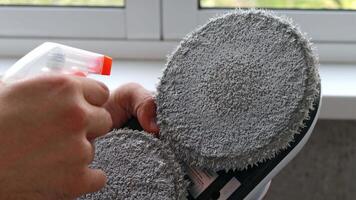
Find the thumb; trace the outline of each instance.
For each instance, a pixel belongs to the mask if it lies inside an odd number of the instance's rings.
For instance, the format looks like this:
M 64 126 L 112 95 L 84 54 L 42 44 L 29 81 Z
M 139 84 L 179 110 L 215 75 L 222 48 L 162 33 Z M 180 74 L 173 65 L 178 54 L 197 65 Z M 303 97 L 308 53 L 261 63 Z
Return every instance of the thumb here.
M 157 136 L 158 136 L 159 130 L 156 119 L 156 106 L 154 97 L 151 95 L 140 94 L 141 96 L 137 101 L 132 103 L 136 103 L 135 107 L 135 111 L 134 113 L 136 116 L 140 124 L 144 130 Z
M 154 98 L 151 92 L 150 92 L 137 83 L 129 83 L 120 87 L 112 93 L 108 101 L 105 106 L 107 110 L 111 113 L 114 124 L 114 128 L 119 128 L 125 123 L 132 117 L 136 117 L 144 130 L 158 136 L 159 129 L 156 122 L 156 106 Z

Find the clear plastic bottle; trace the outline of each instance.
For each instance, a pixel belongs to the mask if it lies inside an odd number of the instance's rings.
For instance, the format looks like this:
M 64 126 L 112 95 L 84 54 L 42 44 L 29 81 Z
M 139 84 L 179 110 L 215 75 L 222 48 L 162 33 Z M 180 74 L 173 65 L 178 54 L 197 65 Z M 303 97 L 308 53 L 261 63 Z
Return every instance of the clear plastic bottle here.
M 95 53 L 51 42 L 46 42 L 36 48 L 20 59 L 6 71 L 2 78 L 2 82 L 9 83 L 43 73 L 54 72 L 54 73 L 71 74 L 82 76 L 86 76 L 90 73 L 95 74 L 110 75 L 112 63 L 112 59 L 110 57 Z

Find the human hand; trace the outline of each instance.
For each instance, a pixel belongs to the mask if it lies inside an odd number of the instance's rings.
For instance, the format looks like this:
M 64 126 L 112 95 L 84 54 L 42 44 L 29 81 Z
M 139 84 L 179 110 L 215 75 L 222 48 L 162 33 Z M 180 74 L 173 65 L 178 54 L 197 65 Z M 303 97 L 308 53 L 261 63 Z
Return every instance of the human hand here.
M 0 193 L 0 199 L 14 200 L 21 199 L 37 200 L 48 199 L 72 199 L 80 196 L 85 193 L 94 192 L 102 188 L 106 182 L 106 176 L 101 170 L 88 168 L 88 164 L 93 160 L 94 149 L 90 141 L 108 132 L 112 126 L 111 115 L 101 106 L 108 100 L 109 92 L 106 86 L 96 81 L 81 77 L 58 75 L 46 75 L 14 83 L 10 85 L 1 85 L 0 90 Z
M 156 106 L 154 98 L 151 92 L 150 92 L 137 83 L 128 83 L 116 89 L 110 96 L 108 101 L 105 106 L 110 113 L 113 120 L 113 128 L 119 128 L 123 126 L 131 117 L 136 117 L 144 130 L 158 137 L 159 130 L 158 126 L 156 122 Z

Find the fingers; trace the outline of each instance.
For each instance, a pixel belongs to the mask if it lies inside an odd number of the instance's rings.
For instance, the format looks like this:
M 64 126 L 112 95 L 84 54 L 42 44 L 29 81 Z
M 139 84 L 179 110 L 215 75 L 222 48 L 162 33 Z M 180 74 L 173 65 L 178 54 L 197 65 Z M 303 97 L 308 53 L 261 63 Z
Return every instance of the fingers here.
M 109 91 L 107 87 L 103 83 L 90 79 L 83 77 L 77 77 L 80 81 L 82 88 L 84 97 L 89 104 L 88 107 L 88 119 L 87 136 L 88 140 L 92 140 L 109 132 L 112 127 L 112 121 L 110 113 L 105 109 L 101 107 L 105 104 L 109 97 Z
M 77 170 L 74 170 L 75 174 L 73 174 L 72 179 L 69 179 L 68 189 L 68 193 L 73 195 L 73 197 L 78 197 L 88 193 L 96 192 L 105 186 L 107 179 L 105 174 L 102 170 L 98 169 L 93 169 L 88 166 L 94 159 L 95 151 L 95 147 L 93 143 L 87 140 L 82 138 L 77 138 L 80 140 L 77 142 L 73 141 L 76 145 L 75 144 L 76 149 L 73 149 L 71 153 L 68 156 L 69 160 L 72 157 L 77 159 L 70 161 L 72 169 L 77 168 L 74 166 L 78 166 Z
M 156 121 L 156 107 L 154 99 L 152 93 L 147 90 L 140 85 L 135 83 L 130 83 L 124 85 L 120 87 L 111 95 L 109 100 L 105 106 L 112 116 L 113 122 L 113 126 L 119 128 L 125 123 L 132 117 L 137 117 L 140 124 L 144 130 L 151 133 L 158 134 L 159 130 Z
M 128 88 L 128 92 L 132 98 L 131 103 L 132 108 L 133 106 L 132 115 L 136 117 L 137 117 L 138 120 L 140 124 L 144 130 L 157 136 L 158 136 L 159 130 L 158 126 L 156 122 L 156 106 L 154 98 L 151 92 L 142 87 L 141 85 L 137 84 L 132 84 L 127 87 Z
M 80 83 L 82 87 L 84 97 L 88 102 L 89 103 L 96 106 L 101 106 L 108 100 L 109 96 L 109 90 L 106 85 L 98 81 L 93 80 L 88 78 L 82 77 L 75 77 L 80 80 Z
M 82 155 L 82 159 L 80 159 L 78 160 L 86 165 L 87 165 L 93 162 L 95 155 L 95 144 L 92 142 L 86 139 L 85 138 L 82 142 L 81 148 L 83 149 L 79 150 Z
M 81 173 L 76 175 L 76 180 L 72 182 L 71 183 L 69 187 L 73 189 L 70 189 L 75 191 L 69 191 L 69 192 L 74 198 L 79 197 L 85 194 L 96 192 L 98 191 L 106 185 L 107 179 L 105 174 L 102 170 L 96 169 L 91 169 L 87 167 L 83 169 Z
M 48 75 L 43 75 L 32 77 L 28 79 L 18 81 L 11 85 L 24 88 L 32 87 L 36 87 L 43 88 L 42 90 L 47 90 L 50 88 L 57 88 L 60 86 L 64 86 L 68 89 L 69 88 L 74 89 L 81 92 L 88 103 L 95 106 L 101 106 L 108 100 L 109 96 L 109 90 L 106 85 L 98 81 L 89 78 L 76 76 L 61 75 L 47 74 Z
M 102 170 L 98 169 L 88 169 L 86 174 L 84 175 L 83 179 L 83 183 L 86 183 L 87 193 L 90 193 L 95 192 L 99 190 L 104 187 L 107 181 L 107 178 L 105 174 Z
M 106 109 L 98 107 L 90 106 L 88 113 L 88 119 L 87 136 L 88 140 L 92 140 L 103 135 L 104 135 L 110 131 L 113 125 L 112 119 L 110 114 Z
M 104 106 L 106 110 L 110 113 L 112 120 L 112 124 L 113 122 L 112 128 L 119 128 L 123 126 L 131 117 L 131 113 L 128 102 L 122 102 L 121 99 L 125 99 L 127 97 L 121 97 L 121 95 L 127 95 L 122 92 L 120 92 L 121 88 L 117 88 L 110 96 L 109 99 L 105 105 Z
M 143 99 L 140 104 L 137 105 L 136 112 L 137 118 L 139 122 L 143 129 L 150 133 L 154 133 L 157 137 L 158 136 L 159 130 L 159 128 L 156 121 L 156 105 L 153 97 L 151 96 Z

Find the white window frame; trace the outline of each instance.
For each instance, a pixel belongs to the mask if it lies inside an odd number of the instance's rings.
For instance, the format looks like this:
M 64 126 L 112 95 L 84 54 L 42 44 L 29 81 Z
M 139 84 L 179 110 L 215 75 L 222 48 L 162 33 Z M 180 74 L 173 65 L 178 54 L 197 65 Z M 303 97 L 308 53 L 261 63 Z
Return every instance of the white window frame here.
M 45 41 L 52 41 L 100 52 L 106 53 L 114 57 L 133 57 L 137 55 L 140 57 L 156 57 L 163 54 L 165 44 L 159 49 L 155 51 L 151 49 L 156 47 L 161 38 L 161 0 L 126 0 L 124 8 L 90 7 L 63 7 L 9 6 L 0 6 L 0 51 L 1 57 L 19 57 Z
M 115 58 L 136 59 L 165 59 L 168 54 L 173 51 L 182 38 L 198 26 L 203 24 L 215 15 L 229 11 L 224 9 L 199 9 L 197 0 L 125 0 L 125 8 L 106 8 L 48 7 L 0 7 L 0 57 L 19 57 L 45 41 L 52 41 L 107 54 Z M 303 31 L 308 33 L 317 47 L 321 62 L 344 63 L 356 63 L 356 12 L 346 11 L 315 11 L 281 10 L 276 12 L 290 17 L 300 25 Z
M 98 38 L 96 39 L 107 38 L 116 39 L 121 38 L 125 38 L 126 33 L 125 20 L 125 10 L 120 8 L 89 8 L 67 7 L 35 7 L 5 6 L 0 8 L 0 36 L 10 38 L 63 38 L 71 38 L 75 39 L 86 38 Z
M 323 62 L 356 63 L 356 11 L 321 11 L 289 10 L 275 10 L 276 13 L 290 17 L 299 25 L 304 32 L 308 33 L 308 36 L 312 38 L 313 43 L 315 43 L 320 56 L 320 60 Z M 213 17 L 219 14 L 231 11 L 231 9 L 199 9 L 199 0 L 163 0 L 163 35 L 165 40 L 176 40 L 181 38 L 196 27 L 207 22 L 209 18 Z

